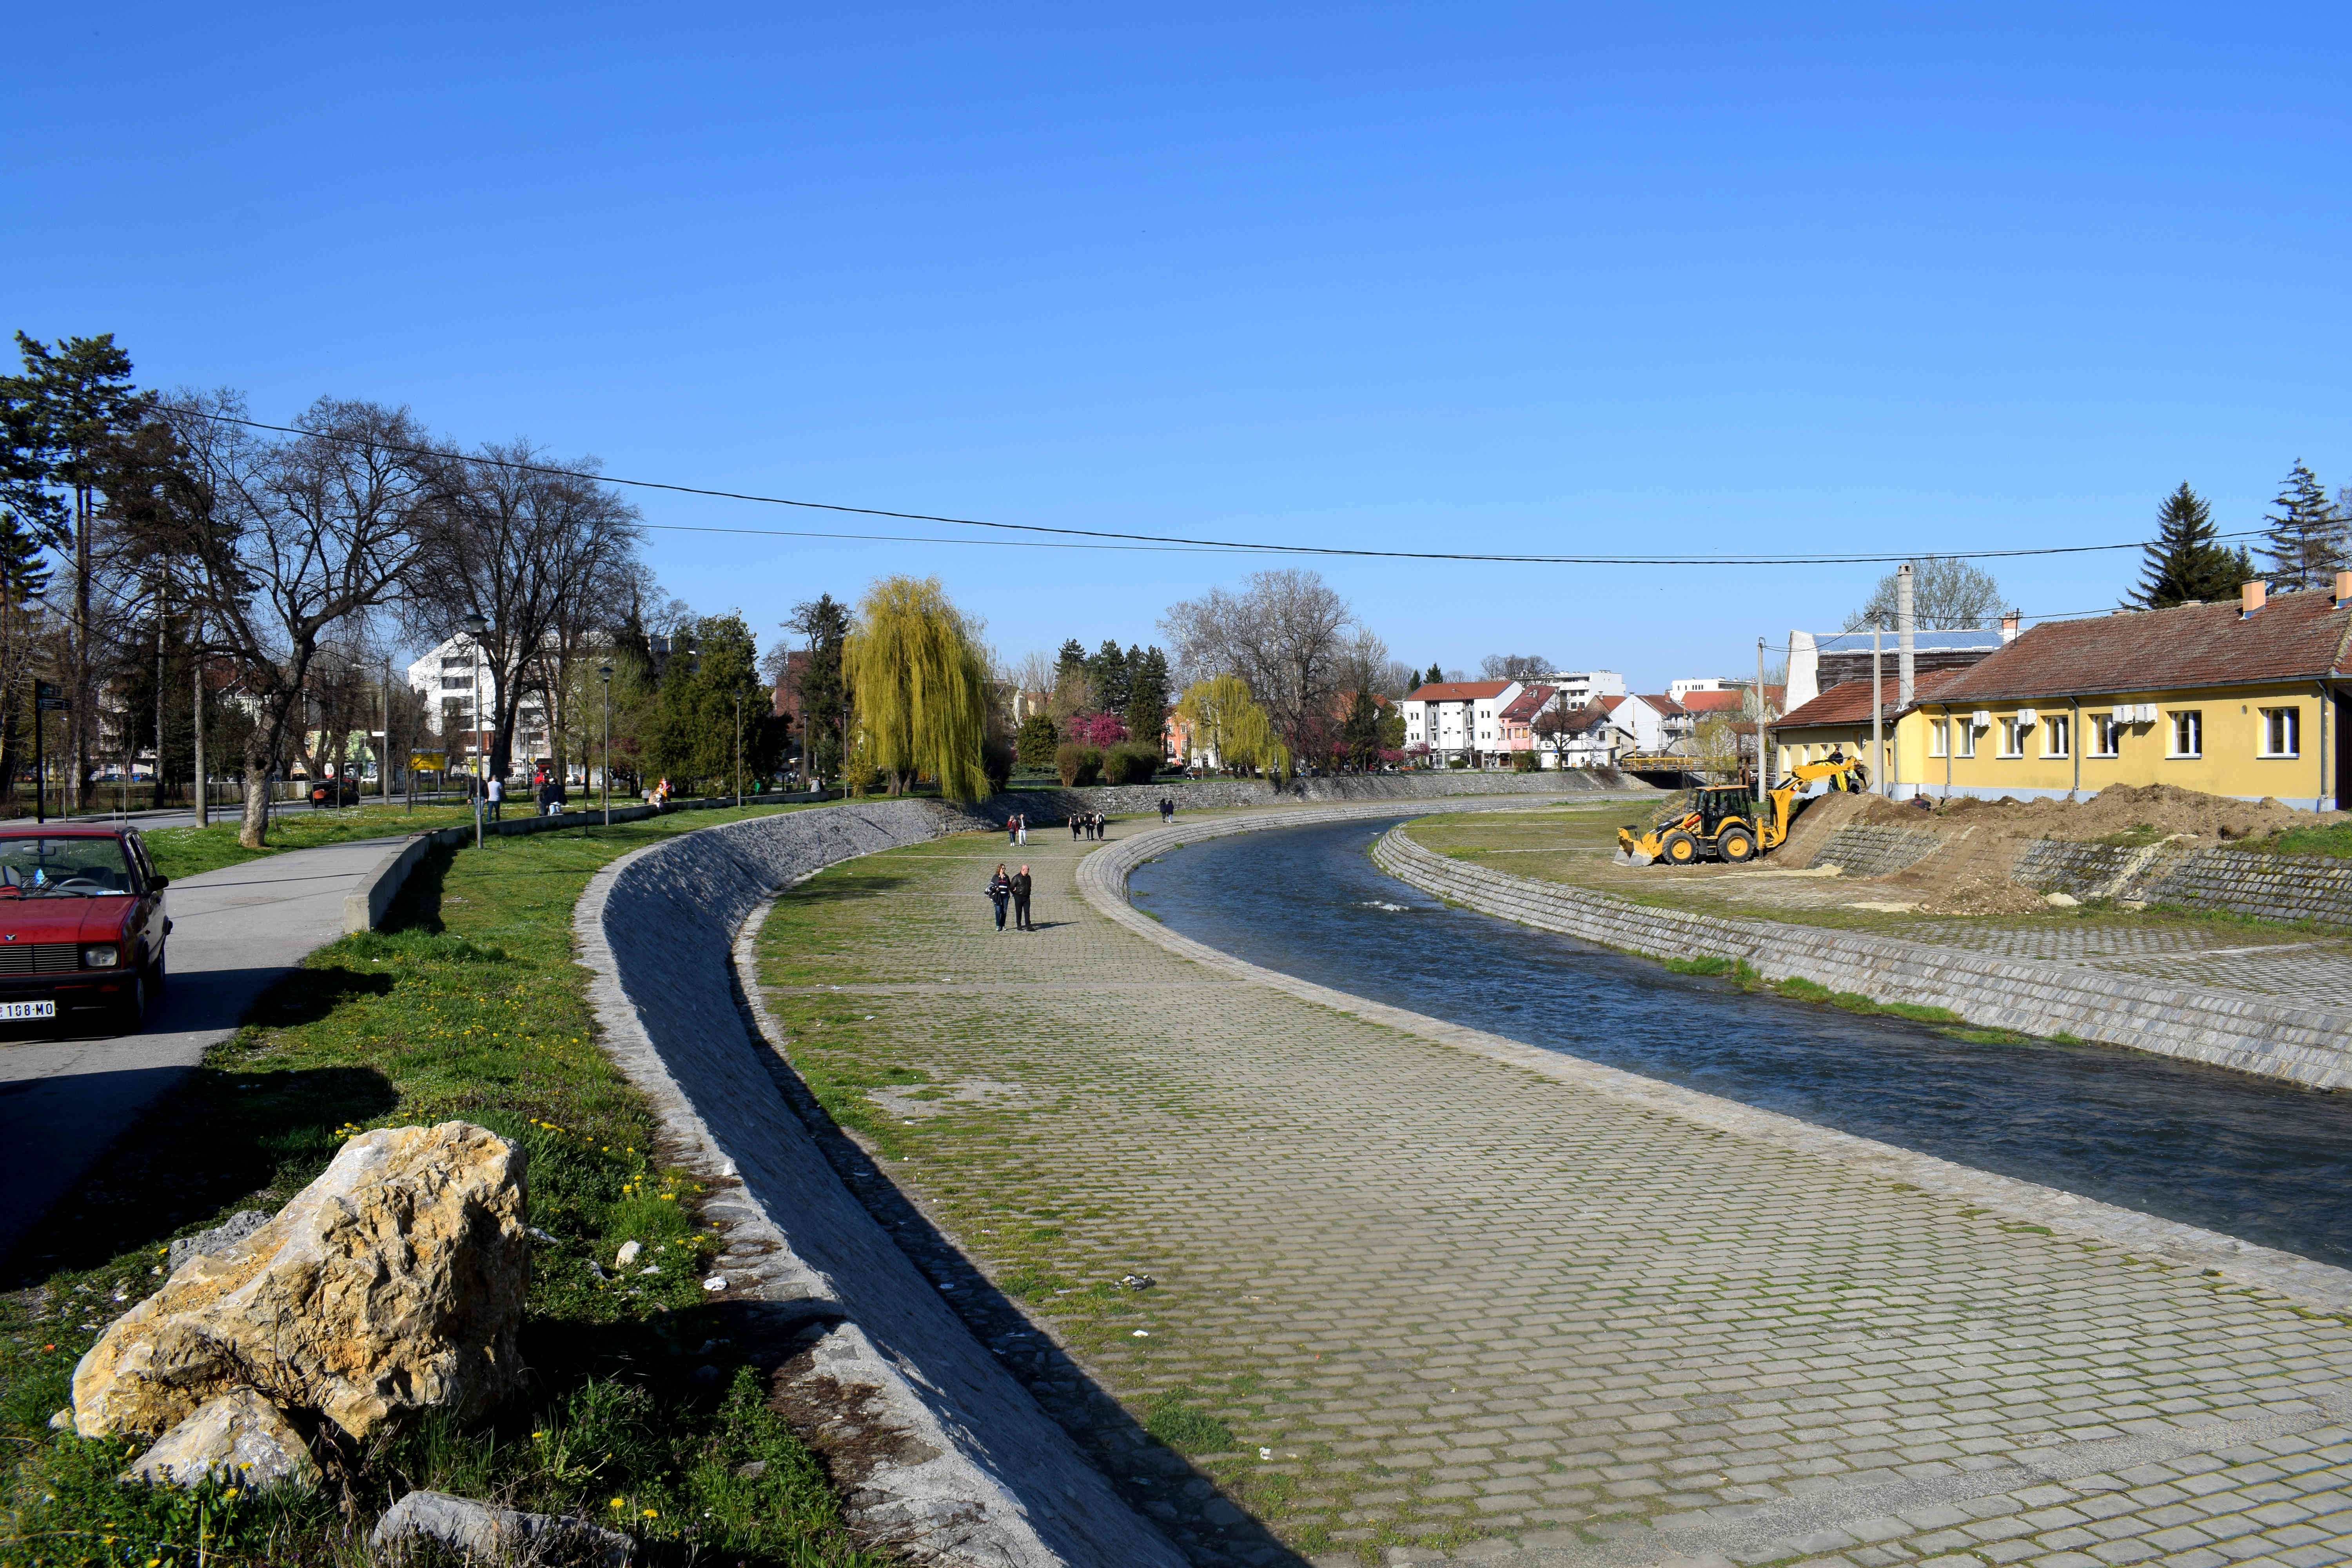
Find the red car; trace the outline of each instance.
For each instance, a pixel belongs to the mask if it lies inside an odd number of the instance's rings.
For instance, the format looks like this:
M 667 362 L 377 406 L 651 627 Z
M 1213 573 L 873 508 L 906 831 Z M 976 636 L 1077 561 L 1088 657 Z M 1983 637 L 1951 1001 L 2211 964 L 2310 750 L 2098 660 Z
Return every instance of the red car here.
M 0 1023 L 97 1024 L 122 1034 L 141 1028 L 149 998 L 164 982 L 166 937 L 171 928 L 162 900 L 167 879 L 157 874 L 135 829 L 53 826 L 0 832 Z

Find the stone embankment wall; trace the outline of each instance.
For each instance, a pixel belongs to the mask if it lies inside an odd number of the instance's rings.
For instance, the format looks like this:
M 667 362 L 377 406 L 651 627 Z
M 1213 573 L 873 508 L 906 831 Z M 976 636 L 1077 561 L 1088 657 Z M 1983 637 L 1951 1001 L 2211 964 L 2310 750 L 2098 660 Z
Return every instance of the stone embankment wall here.
M 977 809 L 1000 824 L 1008 815 L 1024 811 L 1042 823 L 1061 823 L 1070 812 L 1149 813 L 1162 797 L 1173 799 L 1179 810 L 1259 806 L 1281 804 L 1392 800 L 1412 801 L 1472 796 L 1593 796 L 1606 792 L 1656 793 L 1634 780 L 1616 782 L 1593 772 L 1571 769 L 1525 774 L 1486 771 L 1427 772 L 1395 774 L 1342 775 L 1297 779 L 1278 789 L 1259 779 L 1190 779 L 1153 784 L 1026 789 L 994 795 Z
M 1714 956 L 1747 963 L 1768 979 L 1797 978 L 1878 1000 L 1944 1007 L 1973 1025 L 2047 1036 L 2062 1033 L 2327 1089 L 2352 1086 L 2352 1010 L 2294 1005 L 2240 993 L 2167 984 L 2133 975 L 2090 972 L 1883 937 L 1639 905 L 1601 894 L 1498 872 L 1433 853 L 1397 831 L 1381 838 L 1374 858 L 1389 873 L 1427 891 L 1500 918 L 1642 954 L 1675 958 Z
M 1810 864 L 1816 867 L 1836 864 L 1847 877 L 1863 878 L 1888 875 L 1917 862 L 1945 845 L 1946 837 L 1931 831 L 1884 826 L 1856 825 L 1839 828 L 1811 856 Z
M 846 1478 L 851 1521 L 922 1563 L 1030 1568 L 1060 1563 L 1181 1568 L 1181 1554 L 1125 1505 L 1061 1430 L 999 1366 L 841 1181 L 784 1097 L 738 1002 L 731 957 L 737 927 L 773 891 L 839 860 L 990 825 L 931 802 L 865 802 L 723 824 L 646 848 L 615 862 L 594 879 L 575 910 L 575 931 L 608 1051 L 656 1105 L 671 1144 L 663 1155 L 707 1173 L 709 1215 L 725 1240 L 723 1302 L 752 1301 L 764 1321 L 808 1325 L 816 1337 L 798 1376 L 810 1396 L 870 1433 L 871 1467 Z

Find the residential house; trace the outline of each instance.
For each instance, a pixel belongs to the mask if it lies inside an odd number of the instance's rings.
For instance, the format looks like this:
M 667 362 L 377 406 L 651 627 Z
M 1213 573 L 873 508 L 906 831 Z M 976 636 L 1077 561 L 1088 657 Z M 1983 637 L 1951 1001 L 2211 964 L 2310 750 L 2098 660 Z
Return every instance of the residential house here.
M 1541 683 L 1524 686 L 1518 694 L 1496 713 L 1499 750 L 1508 753 L 1551 750 L 1534 731 L 1534 720 L 1559 697 L 1565 695 L 1559 688 Z M 1543 765 L 1557 765 L 1548 755 Z
M 1873 671 L 1874 637 L 1870 631 L 1827 635 L 1791 630 L 1788 668 L 1787 705 L 1793 710 L 1843 682 L 1867 679 Z M 1982 661 L 2018 636 L 2019 617 L 2014 612 L 2004 617 L 2000 630 L 1918 631 L 1913 634 L 1913 665 L 1915 675 L 1966 667 Z M 1882 632 L 1876 638 L 1881 674 L 1896 672 L 1900 649 L 1895 634 Z
M 1557 671 L 1541 677 L 1543 682 L 1564 693 L 1571 707 L 1580 707 L 1597 697 L 1626 694 L 1627 687 L 1623 676 L 1617 672 L 1603 670 L 1586 671 Z
M 2262 583 L 2245 584 L 2239 600 L 2041 624 L 1974 665 L 1918 678 L 1910 705 L 1900 706 L 1890 683 L 1880 694 L 1886 746 L 1879 760 L 1884 782 L 1895 795 L 2075 798 L 2114 784 L 2168 784 L 2209 794 L 2318 808 L 2352 806 L 2344 774 L 2352 764 L 2352 572 L 2336 574 L 2334 591 L 2269 595 Z M 1776 758 L 1783 767 L 1869 735 L 1871 699 L 1866 681 L 1846 683 L 1787 715 L 1775 730 Z
M 1425 750 L 1431 760 L 1443 763 L 1461 756 L 1473 766 L 1500 749 L 1499 713 L 1523 691 L 1522 684 L 1515 679 L 1428 683 L 1409 693 L 1401 703 L 1406 725 L 1406 751 Z

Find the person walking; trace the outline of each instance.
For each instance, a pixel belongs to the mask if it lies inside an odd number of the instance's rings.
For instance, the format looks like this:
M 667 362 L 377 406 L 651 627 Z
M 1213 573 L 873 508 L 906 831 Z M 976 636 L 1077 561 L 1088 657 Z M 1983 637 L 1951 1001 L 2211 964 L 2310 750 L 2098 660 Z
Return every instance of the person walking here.
M 1028 826 L 1025 812 L 1018 817 L 1019 830 L 1018 843 L 1022 847 L 1026 847 Z
M 1082 815 L 1074 811 L 1067 816 L 1072 842 L 1076 842 L 1081 839 L 1084 828 L 1084 820 Z
M 1020 817 L 1018 814 L 1008 814 L 1005 826 L 1007 833 L 1008 847 L 1017 847 L 1018 838 Z
M 1159 802 L 1159 812 L 1164 826 L 1171 822 L 1174 814 L 1174 801 L 1164 795 Z
M 1098 811 L 1093 815 L 1093 827 L 1095 839 L 1099 842 L 1106 837 L 1107 819 L 1104 814 Z
M 993 906 L 996 931 L 1001 933 L 1005 928 L 1008 901 L 1012 896 L 1013 884 L 1003 863 L 999 863 L 985 889 Z
M 1016 928 L 1024 931 L 1033 931 L 1036 929 L 1032 921 L 1032 900 L 1034 882 L 1028 865 L 1024 863 L 1011 880 L 1011 890 Z
M 562 784 L 553 776 L 545 776 L 539 794 L 539 802 L 542 815 L 560 816 L 563 814 L 564 790 Z
M 499 821 L 504 792 L 503 780 L 494 776 L 488 780 L 486 794 L 488 820 Z

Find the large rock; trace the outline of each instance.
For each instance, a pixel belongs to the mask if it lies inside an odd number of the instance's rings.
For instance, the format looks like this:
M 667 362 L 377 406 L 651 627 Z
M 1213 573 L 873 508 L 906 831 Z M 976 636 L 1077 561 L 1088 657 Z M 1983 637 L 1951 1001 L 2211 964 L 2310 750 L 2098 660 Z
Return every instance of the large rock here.
M 222 1256 L 235 1251 L 239 1245 L 268 1224 L 272 1215 L 262 1210 L 246 1210 L 234 1215 L 222 1225 L 168 1244 L 168 1270 L 175 1272 L 195 1256 Z
M 208 1401 L 133 1462 L 122 1479 L 193 1487 L 211 1474 L 255 1488 L 289 1482 L 306 1488 L 317 1482 L 320 1471 L 302 1439 L 281 1412 L 249 1388 L 240 1388 Z
M 377 1556 L 397 1562 L 407 1547 L 425 1542 L 463 1555 L 467 1561 L 494 1563 L 591 1563 L 602 1568 L 621 1568 L 629 1562 L 634 1545 L 628 1537 L 577 1519 L 523 1512 L 433 1491 L 417 1490 L 405 1495 L 380 1519 L 370 1542 Z
M 516 1387 L 522 1370 L 516 1344 L 529 1275 L 524 1152 L 480 1128 L 455 1121 L 431 1128 L 383 1129 L 348 1141 L 325 1173 L 268 1223 L 225 1255 L 191 1258 L 152 1296 L 108 1328 L 75 1370 L 74 1426 L 82 1436 L 166 1433 L 215 1397 L 247 1386 L 281 1409 L 317 1411 L 356 1438 L 389 1417 L 423 1407 L 445 1408 L 462 1419 L 495 1405 Z

